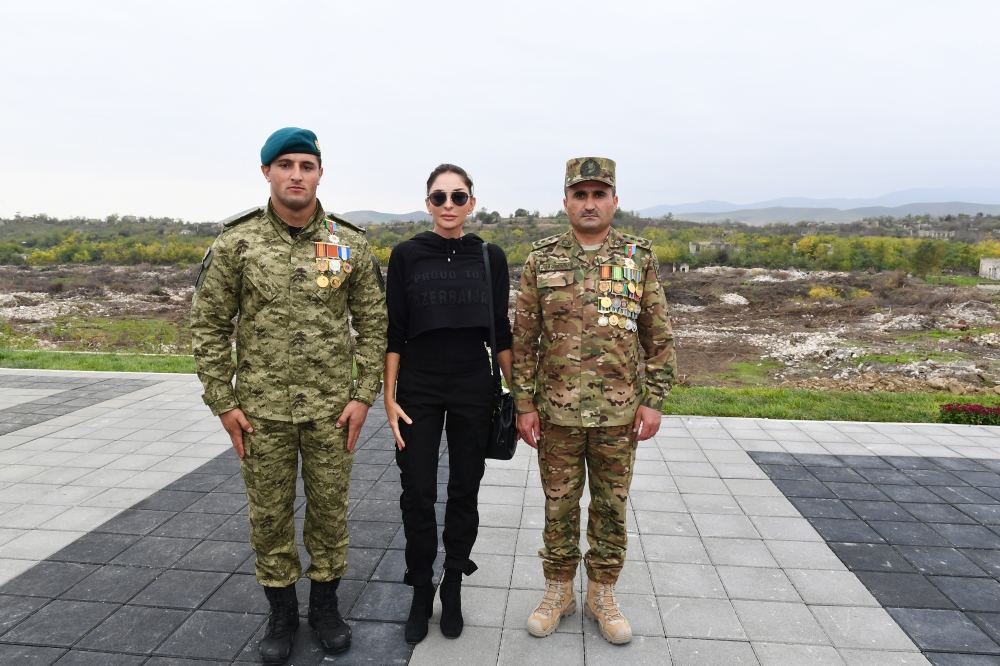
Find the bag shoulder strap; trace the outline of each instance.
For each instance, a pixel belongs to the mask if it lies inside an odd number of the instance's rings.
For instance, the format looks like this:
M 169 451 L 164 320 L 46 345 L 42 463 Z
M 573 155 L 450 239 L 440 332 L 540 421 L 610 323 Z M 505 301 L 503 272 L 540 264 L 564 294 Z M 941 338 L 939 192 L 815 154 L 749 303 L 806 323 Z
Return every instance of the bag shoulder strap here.
M 496 393 L 500 394 L 502 390 L 500 380 L 500 374 L 496 351 L 495 325 L 494 314 L 493 288 L 489 256 L 488 255 L 488 243 L 484 241 L 482 244 L 482 250 L 487 288 L 487 299 L 489 311 L 489 323 L 490 354 L 492 363 L 492 370 L 495 380 Z

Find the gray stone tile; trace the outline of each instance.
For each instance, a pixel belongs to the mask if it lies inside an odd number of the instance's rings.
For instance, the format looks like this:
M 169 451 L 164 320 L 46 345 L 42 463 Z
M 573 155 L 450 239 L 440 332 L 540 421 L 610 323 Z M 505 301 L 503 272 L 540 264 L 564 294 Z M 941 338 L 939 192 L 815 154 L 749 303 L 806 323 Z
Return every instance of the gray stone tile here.
M 713 563 L 719 565 L 766 567 L 777 567 L 776 563 L 764 541 L 756 539 L 704 538 L 703 543 Z
M 579 636 L 557 633 L 541 639 L 533 637 L 522 628 L 506 629 L 502 632 L 498 662 L 498 666 L 521 666 L 532 663 L 557 663 L 578 664 L 584 662 L 584 643 Z
M 642 511 L 635 511 L 637 523 L 641 534 L 654 534 L 684 536 L 698 536 L 698 532 L 692 519 L 688 514 L 683 513 Z
M 759 538 L 759 534 L 748 518 L 742 515 L 691 514 L 700 535 L 704 538 L 715 537 L 753 539 Z
M 411 588 L 403 583 L 376 582 L 370 582 L 364 589 L 351 611 L 349 617 L 353 619 L 389 622 L 405 622 L 410 604 L 399 601 L 410 599 L 412 595 Z
M 10 642 L 69 647 L 115 611 L 118 606 L 114 604 L 95 602 L 55 600 L 33 614 L 4 635 L 4 640 Z
M 806 664 L 813 666 L 843 666 L 843 661 L 838 653 L 833 647 L 813 645 L 801 645 L 763 642 L 753 642 L 753 648 L 762 666 L 796 666 Z
M 913 641 L 923 650 L 932 651 L 1000 654 L 1000 647 L 993 641 L 965 615 L 958 611 L 894 608 L 887 611 L 909 635 L 913 637 Z
M 983 576 L 987 575 L 985 571 L 958 550 L 952 547 L 897 546 L 896 550 L 921 573 L 927 575 Z
M 0 644 L 0 663 L 9 664 L 16 664 L 20 666 L 46 666 L 55 662 L 66 651 L 61 648 L 40 647 L 24 645 Z M 3 427 L 0 423 L 0 433 L 4 432 Z
M 167 570 L 145 588 L 131 600 L 133 604 L 161 607 L 187 609 L 197 608 L 228 578 L 225 573 L 187 571 L 183 570 Z
M 1000 612 L 1000 582 L 989 578 L 974 578 L 947 576 L 931 576 L 927 579 L 944 593 L 959 609 L 966 611 Z
M 462 594 L 462 609 L 466 628 L 471 626 L 496 628 L 499 636 L 499 631 L 504 625 L 505 608 L 508 595 L 508 589 L 484 587 L 476 587 L 463 583 Z M 430 621 L 435 624 L 440 623 L 441 609 L 440 595 L 435 595 L 433 616 Z M 465 634 L 463 630 L 463 639 Z
M 727 599 L 726 591 L 714 567 L 710 565 L 650 562 L 648 566 L 654 589 L 657 596 L 691 597 Z
M 806 605 L 799 603 L 739 600 L 733 600 L 733 605 L 750 640 L 768 642 L 783 642 L 824 645 L 829 644 L 829 640 L 812 615 Z
M 805 603 L 811 605 L 867 606 L 878 607 L 879 603 L 853 573 L 846 571 L 836 571 L 801 569 L 786 569 L 785 573 L 794 586 Z
M 847 666 L 929 666 L 930 662 L 919 652 L 896 652 L 841 648 L 839 652 Z
M 861 608 L 826 606 L 812 606 L 812 612 L 835 646 L 839 648 L 877 649 L 884 650 L 912 650 L 914 646 L 910 639 L 882 608 Z
M 796 590 L 781 569 L 768 568 L 719 566 L 717 571 L 720 578 L 730 599 L 744 599 L 770 601 L 781 601 L 798 602 L 802 600 Z
M 62 562 L 43 561 L 32 567 L 14 579 L 0 586 L 0 593 L 17 595 L 48 597 L 57 597 L 68 589 L 94 572 L 98 568 L 93 565 Z
M 62 598 L 87 601 L 98 601 L 122 603 L 126 602 L 162 573 L 162 569 L 155 569 L 114 565 L 106 565 L 98 569 L 89 576 L 64 593 Z
M 689 513 L 696 514 L 716 514 L 743 515 L 743 511 L 733 495 L 707 494 L 700 494 L 692 493 L 681 495 Z
M 156 649 L 157 654 L 174 656 L 210 659 L 231 660 L 236 658 L 242 648 L 265 620 L 265 616 L 200 610 L 194 612 L 165 642 Z
M 502 629 L 495 627 L 470 626 L 467 621 L 460 640 L 447 639 L 437 631 L 433 631 L 414 649 L 409 666 L 495 666 L 498 662 Z
M 198 540 L 189 538 L 145 536 L 114 558 L 113 563 L 125 565 L 166 568 L 171 566 L 198 544 Z
M 708 555 L 700 538 L 694 537 L 646 534 L 641 536 L 641 542 L 644 556 L 647 561 L 675 562 L 682 563 L 705 564 L 711 563 Z
M 800 512 L 793 504 L 783 497 L 736 496 L 736 499 L 744 513 L 749 516 L 800 517 Z
M 805 541 L 819 541 L 823 539 L 810 524 L 808 520 L 798 517 L 751 516 L 751 521 L 762 538 L 770 540 Z
M 915 573 L 887 572 L 871 572 L 862 571 L 855 573 L 861 581 L 884 606 L 898 606 L 914 608 L 954 609 L 954 604 L 922 575 Z
M 740 640 L 746 640 L 746 635 L 730 601 L 726 599 L 718 599 L 675 597 L 658 597 L 657 597 L 666 637 Z
M 172 634 L 188 616 L 185 612 L 175 610 L 129 606 L 123 606 L 83 638 L 75 647 L 112 652 L 150 653 L 168 636 Z
M 782 569 L 796 569 L 843 570 L 845 566 L 825 542 L 767 541 L 766 547 Z
M 0 595 L 0 635 L 12 627 L 46 603 L 48 603 L 48 599 L 7 595 Z
M 686 512 L 687 510 L 680 493 L 668 492 L 638 491 L 631 489 L 629 495 L 629 501 L 634 510 L 639 511 L 674 512 Z
M 755 665 L 759 663 L 749 643 L 735 640 L 716 640 L 681 638 L 668 638 L 667 642 L 674 665 L 713 666 L 732 665 L 736 666 Z
M 585 631 L 584 639 L 587 666 L 620 666 L 623 660 L 631 665 L 648 666 L 670 666 L 671 662 L 667 640 L 663 636 L 637 635 L 633 624 L 633 639 L 625 646 L 609 644 L 598 631 Z

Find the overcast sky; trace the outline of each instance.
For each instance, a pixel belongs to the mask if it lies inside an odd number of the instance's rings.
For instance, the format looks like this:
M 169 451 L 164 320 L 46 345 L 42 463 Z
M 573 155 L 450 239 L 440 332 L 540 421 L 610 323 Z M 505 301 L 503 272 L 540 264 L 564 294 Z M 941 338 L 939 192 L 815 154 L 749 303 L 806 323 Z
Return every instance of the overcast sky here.
M 326 169 L 319 193 L 325 207 L 339 212 L 364 208 L 398 213 L 422 208 L 426 175 L 439 162 L 455 162 L 471 171 L 480 205 L 506 213 L 519 206 L 548 213 L 561 207 L 563 162 L 574 155 L 603 155 L 617 159 L 621 206 L 628 209 L 707 199 L 749 202 L 783 196 L 866 197 L 914 187 L 996 187 L 1000 180 L 1000 49 L 996 40 L 1000 3 L 991 0 L 655 1 L 356 2 L 36 0 L 0 4 L 0 216 L 37 213 L 102 217 L 111 213 L 170 216 L 196 221 L 219 219 L 267 200 L 267 189 L 259 170 L 259 149 L 269 132 L 286 125 L 307 127 L 319 134 Z

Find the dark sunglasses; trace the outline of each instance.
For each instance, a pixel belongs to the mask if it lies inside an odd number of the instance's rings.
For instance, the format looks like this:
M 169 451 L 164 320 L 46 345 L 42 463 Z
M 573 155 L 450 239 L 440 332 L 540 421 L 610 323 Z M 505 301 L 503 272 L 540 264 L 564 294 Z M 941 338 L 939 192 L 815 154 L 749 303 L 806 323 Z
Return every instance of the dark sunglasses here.
M 441 191 L 435 191 L 428 194 L 428 199 L 432 205 L 439 207 L 444 205 L 447 201 L 449 197 L 449 193 Z M 469 201 L 470 197 L 469 193 L 462 191 L 454 191 L 450 193 L 451 202 L 457 206 L 463 206 Z

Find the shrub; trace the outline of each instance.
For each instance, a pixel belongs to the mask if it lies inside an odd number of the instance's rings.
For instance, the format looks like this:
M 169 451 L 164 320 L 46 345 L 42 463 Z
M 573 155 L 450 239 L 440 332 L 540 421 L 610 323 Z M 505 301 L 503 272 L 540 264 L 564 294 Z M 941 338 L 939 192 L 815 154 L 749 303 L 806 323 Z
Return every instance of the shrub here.
M 1000 425 L 1000 407 L 988 407 L 980 404 L 970 403 L 950 403 L 941 405 L 940 410 L 939 420 L 944 423 L 975 425 Z
M 808 296 L 810 299 L 819 300 L 833 300 L 839 298 L 839 293 L 836 288 L 821 286 L 814 286 L 809 289 Z

